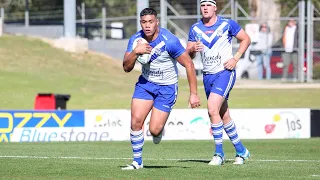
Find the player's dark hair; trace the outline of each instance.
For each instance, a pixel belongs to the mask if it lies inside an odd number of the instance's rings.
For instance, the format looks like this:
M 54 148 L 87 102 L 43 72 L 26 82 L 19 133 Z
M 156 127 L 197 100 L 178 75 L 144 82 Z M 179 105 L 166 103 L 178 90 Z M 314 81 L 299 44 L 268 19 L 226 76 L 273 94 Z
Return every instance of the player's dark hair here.
M 153 16 L 157 17 L 157 13 L 156 10 L 155 10 L 152 8 L 147 8 L 143 9 L 140 13 L 140 17 L 147 15 L 155 15 Z

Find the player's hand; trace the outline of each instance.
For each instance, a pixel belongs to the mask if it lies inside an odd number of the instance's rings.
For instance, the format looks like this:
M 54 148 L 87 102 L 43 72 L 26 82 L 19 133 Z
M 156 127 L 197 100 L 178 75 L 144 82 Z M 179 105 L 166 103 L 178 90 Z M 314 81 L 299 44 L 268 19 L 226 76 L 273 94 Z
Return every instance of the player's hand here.
M 202 51 L 204 46 L 201 42 L 202 41 L 198 41 L 194 44 L 193 49 L 193 51 L 196 52 L 201 52 Z
M 232 58 L 230 59 L 225 62 L 224 63 L 224 67 L 229 70 L 233 70 L 236 66 L 237 62 L 234 58 Z
M 194 108 L 198 108 L 201 104 L 200 103 L 200 99 L 198 95 L 199 94 L 192 93 L 191 95 L 190 93 L 189 102 L 189 107 Z
M 134 50 L 135 53 L 138 54 L 150 54 L 152 49 L 152 47 L 147 43 L 142 43 L 141 40 L 139 40 L 137 45 Z

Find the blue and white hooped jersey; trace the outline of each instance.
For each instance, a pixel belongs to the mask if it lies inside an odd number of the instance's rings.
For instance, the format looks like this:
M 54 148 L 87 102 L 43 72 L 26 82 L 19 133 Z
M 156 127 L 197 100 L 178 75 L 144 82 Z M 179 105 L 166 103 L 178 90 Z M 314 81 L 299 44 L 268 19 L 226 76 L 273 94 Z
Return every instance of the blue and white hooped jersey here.
M 147 80 L 156 84 L 161 85 L 169 85 L 174 84 L 178 82 L 178 71 L 176 58 L 185 52 L 185 48 L 181 44 L 178 38 L 166 29 L 162 28 L 161 27 L 157 38 L 151 42 L 149 42 L 149 45 L 152 46 L 151 57 L 150 62 L 142 66 L 142 76 Z M 140 38 L 145 36 L 142 30 L 141 30 L 135 34 L 130 38 L 128 43 L 127 52 L 132 52 L 132 46 L 135 39 Z
M 232 49 L 232 37 L 237 35 L 241 29 L 240 25 L 233 20 L 223 18 L 217 15 L 217 21 L 214 25 L 210 26 L 205 26 L 201 20 L 191 26 L 189 33 L 189 37 L 188 41 L 195 42 L 199 40 L 203 43 L 204 47 L 203 51 L 200 52 L 203 65 L 203 72 L 209 74 L 214 74 L 225 69 L 223 63 L 229 59 L 233 58 Z

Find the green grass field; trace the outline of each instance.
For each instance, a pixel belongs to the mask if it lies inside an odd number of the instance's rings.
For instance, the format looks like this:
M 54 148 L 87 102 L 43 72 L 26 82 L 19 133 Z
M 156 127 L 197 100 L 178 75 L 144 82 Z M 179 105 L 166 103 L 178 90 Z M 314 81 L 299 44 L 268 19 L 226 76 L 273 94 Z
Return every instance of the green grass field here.
M 230 141 L 224 141 L 224 148 L 228 161 L 222 166 L 218 167 L 206 165 L 212 157 L 213 147 L 213 142 L 209 141 L 162 141 L 159 145 L 155 145 L 148 140 L 145 144 L 143 155 L 145 168 L 134 171 L 124 171 L 120 168 L 130 163 L 132 155 L 130 142 L 111 142 L 45 143 L 16 143 L 2 144 L 0 154 L 0 179 L 46 179 L 85 180 L 90 179 L 94 180 L 111 179 L 210 179 L 292 179 L 320 179 L 320 158 L 319 154 L 320 146 L 320 138 L 312 138 L 314 139 L 292 140 L 249 140 L 243 141 L 252 154 L 250 160 L 243 165 L 233 165 L 232 161 L 235 153 Z
M 0 104 L 0 109 L 33 109 L 34 103 L 34 99 L 37 93 L 42 92 L 65 93 L 72 95 L 67 107 L 69 109 L 117 109 L 130 108 L 131 97 L 133 92 L 134 85 L 139 75 L 139 71 L 134 71 L 128 74 L 124 73 L 121 62 L 99 55 L 91 53 L 83 54 L 74 54 L 65 52 L 59 49 L 53 48 L 49 45 L 39 40 L 30 38 L 6 35 L 0 38 L 0 79 L 1 83 Z M 232 108 L 300 108 L 320 108 L 320 89 L 299 89 L 295 90 L 281 89 L 268 89 L 264 90 L 248 89 L 234 89 L 231 94 L 229 103 Z M 189 91 L 186 79 L 181 79 L 179 83 L 179 95 L 175 108 L 187 108 Z M 199 81 L 199 91 L 202 102 L 202 107 L 206 109 L 206 99 L 203 90 L 201 81 Z

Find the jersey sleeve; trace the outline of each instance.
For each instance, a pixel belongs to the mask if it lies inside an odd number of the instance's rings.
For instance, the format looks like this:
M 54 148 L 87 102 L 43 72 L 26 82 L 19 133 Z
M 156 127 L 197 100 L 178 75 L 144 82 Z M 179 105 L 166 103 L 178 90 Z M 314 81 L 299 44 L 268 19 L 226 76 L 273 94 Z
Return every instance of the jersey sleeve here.
M 241 29 L 241 26 L 236 22 L 235 21 L 230 19 L 229 22 L 230 27 L 229 31 L 230 35 L 235 36 L 238 34 Z
M 197 41 L 195 35 L 195 33 L 193 29 L 193 26 L 192 26 L 189 31 L 188 40 L 188 41 L 195 42 Z
M 175 59 L 185 52 L 185 48 L 182 45 L 177 37 L 173 37 L 167 42 L 166 47 L 166 49 L 170 56 Z
M 126 52 L 132 52 L 133 48 L 132 50 L 134 40 L 136 39 L 134 37 L 136 36 L 132 36 L 129 40 L 127 46 L 127 48 Z

